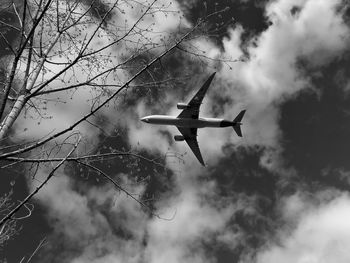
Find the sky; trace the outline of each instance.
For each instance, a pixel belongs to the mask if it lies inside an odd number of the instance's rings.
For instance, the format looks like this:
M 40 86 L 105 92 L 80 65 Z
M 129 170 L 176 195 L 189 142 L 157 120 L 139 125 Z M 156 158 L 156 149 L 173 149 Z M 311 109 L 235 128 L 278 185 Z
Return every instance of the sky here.
M 73 165 L 66 165 L 34 199 L 35 209 L 31 218 L 20 221 L 23 229 L 0 252 L 1 257 L 14 262 L 31 253 L 44 236 L 47 242 L 31 262 L 107 263 L 112 262 L 196 262 L 200 263 L 253 262 L 259 263 L 290 262 L 305 263 L 350 262 L 350 196 L 348 192 L 350 181 L 349 147 L 350 117 L 350 4 L 344 0 L 278 0 L 172 1 L 159 1 L 178 13 L 169 17 L 160 15 L 149 19 L 144 23 L 154 23 L 155 31 L 171 36 L 178 34 L 179 22 L 187 30 L 201 17 L 228 6 L 228 11 L 209 20 L 206 26 L 208 34 L 194 39 L 185 48 L 204 51 L 209 59 L 199 60 L 178 51 L 163 60 L 164 70 L 178 81 L 164 87 L 160 86 L 150 90 L 135 88 L 102 112 L 96 122 L 103 130 L 85 124 L 79 128 L 86 143 L 82 151 L 105 152 L 111 149 L 131 149 L 160 162 L 162 166 L 132 158 L 115 159 L 99 164 L 100 168 L 124 185 L 130 191 L 152 199 L 150 204 L 163 219 L 149 216 L 139 205 L 92 172 Z M 243 138 L 238 138 L 232 129 L 200 129 L 197 138 L 207 167 L 200 165 L 185 143 L 172 141 L 178 131 L 173 127 L 155 127 L 140 122 L 138 118 L 153 114 L 178 114 L 176 102 L 187 102 L 213 72 L 217 72 L 201 107 L 200 116 L 232 119 L 243 109 L 247 110 L 242 126 Z M 48 113 L 53 119 L 42 119 L 39 123 L 21 115 L 12 131 L 11 140 L 15 142 L 43 137 L 53 127 L 64 127 L 88 109 L 89 93 L 76 92 L 64 106 L 50 103 Z M 13 190 L 15 198 L 22 199 L 29 189 L 33 189 L 49 170 L 44 166 L 37 171 L 36 180 L 31 180 L 32 168 L 1 169 L 1 191 Z M 98 10 L 103 13 L 106 2 L 100 0 Z M 151 36 L 156 43 L 162 39 L 156 34 Z M 161 73 L 155 71 L 154 77 L 162 78 Z M 8 55 L 4 50 L 1 54 L 2 60 Z M 118 22 L 120 17 L 109 18 Z M 84 77 L 79 72 L 77 80 Z M 145 77 L 137 83 L 149 80 Z M 209 33 L 219 27 L 215 34 Z

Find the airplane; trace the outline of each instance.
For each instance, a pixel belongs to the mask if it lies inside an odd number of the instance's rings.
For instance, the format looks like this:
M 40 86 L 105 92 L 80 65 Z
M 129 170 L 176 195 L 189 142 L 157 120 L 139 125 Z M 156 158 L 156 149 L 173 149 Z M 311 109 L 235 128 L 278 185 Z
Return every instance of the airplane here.
M 242 137 L 241 127 L 242 123 L 241 122 L 246 110 L 242 110 L 233 121 L 215 118 L 207 118 L 199 117 L 200 106 L 205 95 L 216 73 L 215 71 L 207 80 L 191 100 L 188 104 L 182 103 L 177 103 L 177 108 L 183 110 L 178 116 L 158 115 L 152 115 L 141 118 L 140 120 L 146 123 L 160 125 L 172 125 L 176 126 L 182 135 L 175 135 L 174 137 L 175 141 L 186 141 L 194 154 L 200 163 L 205 166 L 199 147 L 197 139 L 197 128 L 207 128 L 205 127 L 217 128 L 232 127 L 238 136 Z

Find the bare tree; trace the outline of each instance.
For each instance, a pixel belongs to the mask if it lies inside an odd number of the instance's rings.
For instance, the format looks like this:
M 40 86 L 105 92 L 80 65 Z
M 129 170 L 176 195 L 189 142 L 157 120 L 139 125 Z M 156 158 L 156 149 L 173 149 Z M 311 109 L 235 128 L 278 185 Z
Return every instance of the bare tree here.
M 141 158 L 146 158 L 130 151 L 117 151 L 101 154 L 90 154 L 80 155 L 74 152 L 81 141 L 78 126 L 88 123 L 93 125 L 93 121 L 102 109 L 133 85 L 148 85 L 136 81 L 141 75 L 150 74 L 154 66 L 162 63 L 162 59 L 177 48 L 178 52 L 186 51 L 184 46 L 180 47 L 199 28 L 203 21 L 199 21 L 192 29 L 184 28 L 179 23 L 177 31 L 186 32 L 181 35 L 158 32 L 151 18 L 158 15 L 167 16 L 176 15 L 170 8 L 157 0 L 149 1 L 111 1 L 101 6 L 98 0 L 83 1 L 79 0 L 63 1 L 56 0 L 12 1 L 7 2 L 7 8 L 14 18 L 11 24 L 5 21 L 0 21 L 2 27 L 9 28 L 18 36 L 14 41 L 10 41 L 6 35 L 1 34 L 2 41 L 6 46 L 9 54 L 1 59 L 9 65 L 5 70 L 6 74 L 3 82 L 2 95 L 0 99 L 0 139 L 3 143 L 0 155 L 0 160 L 8 162 L 3 168 L 21 163 L 30 163 L 36 167 L 45 163 L 56 163 L 41 184 L 0 221 L 0 226 L 13 217 L 16 212 L 48 182 L 58 168 L 66 162 L 73 162 L 93 170 L 106 178 L 117 187 L 144 207 L 149 208 L 146 204 L 130 193 L 100 169 L 93 165 L 93 161 L 100 160 L 104 158 L 125 155 Z M 66 103 L 61 98 L 67 99 L 82 90 L 88 90 L 91 98 L 86 101 L 88 109 L 67 126 L 44 135 L 41 139 L 14 143 L 8 136 L 21 115 L 34 121 L 51 117 L 48 108 L 50 103 Z M 158 80 L 152 80 L 153 86 Z
M 0 20 L 1 42 L 7 52 L 0 60 L 8 67 L 3 68 L 4 74 L 1 84 L 0 113 L 0 139 L 2 143 L 0 150 L 0 170 L 20 164 L 28 164 L 32 169 L 33 177 L 40 166 L 48 163 L 52 165 L 45 179 L 25 198 L 17 206 L 8 207 L 0 222 L 1 233 L 13 233 L 16 213 L 27 204 L 29 200 L 45 186 L 60 167 L 67 163 L 74 163 L 87 168 L 104 177 L 118 189 L 137 202 L 151 214 L 158 217 L 140 196 L 132 194 L 113 178 L 93 163 L 121 156 L 128 156 L 149 161 L 157 165 L 163 165 L 156 160 L 152 160 L 132 151 L 116 150 L 104 153 L 92 153 L 88 151 L 77 150 L 85 140 L 79 129 L 82 125 L 91 125 L 95 127 L 94 123 L 98 115 L 108 105 L 134 86 L 146 88 L 172 79 L 154 79 L 152 72 L 155 66 L 162 67 L 164 57 L 174 52 L 184 52 L 200 59 L 211 59 L 199 52 L 188 40 L 196 37 L 204 19 L 190 27 L 179 19 L 179 24 L 175 26 L 178 33 L 169 34 L 159 30 L 154 23 L 153 16 L 174 16 L 179 15 L 162 1 L 154 0 L 125 1 L 119 0 L 107 1 L 103 4 L 97 0 L 72 0 L 68 1 L 50 0 L 11 0 L 3 8 L 12 15 L 11 22 Z M 49 105 L 64 104 L 68 99 L 88 90 L 89 98 L 84 100 L 88 106 L 71 122 L 49 131 L 32 140 L 13 140 L 10 136 L 17 122 L 27 118 L 34 122 L 52 118 Z M 149 84 L 138 80 L 143 76 L 148 76 L 152 80 Z M 11 31 L 15 39 L 10 39 L 3 29 Z

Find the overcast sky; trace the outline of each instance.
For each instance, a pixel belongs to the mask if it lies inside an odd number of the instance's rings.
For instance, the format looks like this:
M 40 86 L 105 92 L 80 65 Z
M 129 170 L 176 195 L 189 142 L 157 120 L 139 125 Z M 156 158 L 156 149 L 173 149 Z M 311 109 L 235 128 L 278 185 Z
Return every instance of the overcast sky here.
M 135 149 L 152 158 L 170 155 L 164 160 L 165 170 L 144 161 L 130 166 L 130 160 L 109 162 L 104 167 L 107 173 L 121 181 L 130 191 L 155 197 L 154 208 L 166 220 L 150 217 L 132 200 L 121 193 L 117 193 L 110 184 L 72 166 L 67 166 L 36 196 L 34 216 L 22 222 L 24 230 L 9 243 L 9 248 L 0 252 L 11 262 L 17 262 L 32 251 L 42 237 L 47 237 L 46 245 L 31 262 L 107 263 L 112 262 L 187 262 L 204 263 L 249 262 L 264 263 L 291 262 L 295 263 L 350 262 L 350 196 L 348 192 L 350 181 L 350 71 L 350 6 L 347 0 L 284 0 L 266 1 L 248 0 L 196 1 L 175 1 L 168 7 L 180 13 L 171 17 L 156 16 L 153 21 L 157 30 L 177 34 L 180 15 L 185 17 L 181 23 L 189 28 L 198 18 L 227 6 L 231 7 L 225 14 L 211 19 L 207 26 L 209 30 L 224 22 L 219 34 L 195 39 L 192 44 L 204 51 L 210 58 L 223 57 L 241 61 L 225 63 L 207 60 L 199 65 L 195 60 L 178 52 L 164 62 L 174 76 L 185 78 L 184 83 L 151 93 L 135 92 L 116 107 L 107 109 L 102 114 L 106 123 L 99 124 L 108 131 L 118 127 L 118 136 L 108 137 L 99 130 L 81 126 L 87 141 L 102 151 L 109 147 Z M 139 118 L 151 114 L 178 114 L 176 102 L 187 102 L 212 72 L 217 72 L 201 108 L 200 116 L 232 119 L 243 109 L 247 110 L 242 126 L 243 138 L 238 138 L 231 128 L 198 130 L 198 139 L 206 167 L 200 165 L 185 143 L 173 141 L 172 137 L 179 133 L 174 127 L 156 127 L 139 122 Z M 53 127 L 62 127 L 90 107 L 83 104 L 87 94 L 76 94 L 66 106 L 52 106 L 52 120 L 43 121 L 39 127 L 23 117 L 14 128 L 14 140 L 43 136 Z M 23 170 L 6 170 L 1 189 L 16 177 L 16 182 L 13 188 L 18 199 L 24 196 L 23 189 L 35 187 L 35 182 L 25 182 Z M 36 176 L 38 180 L 48 172 L 41 168 Z M 144 183 L 134 184 L 135 179 L 145 179 Z M 182 160 L 168 154 L 176 152 Z M 102 9 L 105 1 L 100 0 Z

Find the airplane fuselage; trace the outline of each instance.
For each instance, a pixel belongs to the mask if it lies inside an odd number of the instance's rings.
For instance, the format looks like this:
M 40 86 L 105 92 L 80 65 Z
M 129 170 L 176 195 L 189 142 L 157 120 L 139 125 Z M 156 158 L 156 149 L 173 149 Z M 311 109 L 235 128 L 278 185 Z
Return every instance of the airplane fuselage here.
M 186 141 L 186 142 L 200 163 L 205 167 L 205 164 L 200 151 L 197 139 L 197 129 L 206 127 L 213 128 L 218 128 L 229 127 L 231 126 L 238 136 L 242 137 L 241 127 L 242 123 L 241 122 L 246 110 L 242 110 L 232 121 L 216 118 L 207 118 L 199 117 L 200 106 L 212 80 L 216 74 L 214 72 L 206 81 L 188 103 L 178 103 L 177 108 L 183 111 L 178 116 L 158 115 L 152 115 L 141 118 L 141 121 L 151 124 L 160 125 L 172 125 L 177 127 L 181 135 L 174 135 L 174 141 Z
M 141 119 L 142 121 L 150 124 L 163 125 L 173 125 L 178 127 L 195 128 L 199 128 L 210 127 L 214 128 L 225 127 L 233 126 L 234 123 L 231 121 L 215 118 L 200 118 L 196 119 L 188 118 L 177 118 L 176 116 L 160 115 L 150 115 L 152 116 L 147 116 Z

